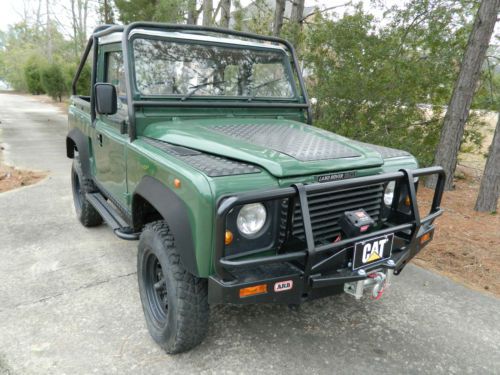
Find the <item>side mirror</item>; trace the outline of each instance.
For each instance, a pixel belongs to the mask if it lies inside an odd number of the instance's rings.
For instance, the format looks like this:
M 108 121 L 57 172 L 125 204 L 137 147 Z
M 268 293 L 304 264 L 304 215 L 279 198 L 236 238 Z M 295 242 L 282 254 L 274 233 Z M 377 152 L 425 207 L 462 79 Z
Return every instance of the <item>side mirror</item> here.
M 97 113 L 104 115 L 114 115 L 117 111 L 117 98 L 116 87 L 109 83 L 95 83 L 96 107 Z

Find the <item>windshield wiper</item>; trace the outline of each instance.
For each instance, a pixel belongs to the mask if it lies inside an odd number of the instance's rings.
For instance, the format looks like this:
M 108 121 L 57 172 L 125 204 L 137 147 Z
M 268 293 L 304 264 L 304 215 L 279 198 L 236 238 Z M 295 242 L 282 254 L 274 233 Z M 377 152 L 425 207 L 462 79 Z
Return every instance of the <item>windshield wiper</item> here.
M 254 94 L 250 96 L 250 97 L 246 100 L 251 101 L 256 98 L 257 94 L 256 95 L 255 90 L 277 82 L 283 80 L 280 78 L 265 82 L 252 88 L 254 92 Z
M 192 90 L 185 94 L 181 99 L 181 101 L 184 101 L 190 97 L 194 94 L 200 89 L 207 86 L 212 85 L 218 85 L 226 82 L 223 80 L 220 81 L 210 82 L 205 82 L 191 87 Z

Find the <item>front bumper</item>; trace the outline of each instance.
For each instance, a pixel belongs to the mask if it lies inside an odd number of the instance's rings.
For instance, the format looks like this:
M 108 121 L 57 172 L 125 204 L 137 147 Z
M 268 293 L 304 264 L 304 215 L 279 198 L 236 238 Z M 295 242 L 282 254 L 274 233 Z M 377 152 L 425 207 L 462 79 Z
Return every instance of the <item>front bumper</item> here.
M 432 240 L 434 229 L 433 221 L 444 212 L 439 207 L 443 193 L 445 173 L 440 166 L 413 170 L 402 170 L 398 172 L 339 181 L 306 185 L 299 184 L 291 187 L 258 192 L 254 192 L 228 197 L 220 202 L 217 213 L 216 224 L 215 274 L 209 278 L 209 300 L 210 304 L 225 303 L 247 304 L 252 303 L 275 303 L 298 304 L 306 300 L 318 298 L 343 292 L 345 283 L 365 280 L 371 272 L 391 269 L 397 276 L 408 262 L 425 246 Z M 314 237 L 309 216 L 307 192 L 330 192 L 384 182 L 396 181 L 395 195 L 399 196 L 401 191 L 405 191 L 410 199 L 409 212 L 404 213 L 399 210 L 395 201 L 387 220 L 381 228 L 370 233 L 319 246 L 315 245 Z M 240 257 L 224 257 L 224 235 L 227 215 L 232 208 L 248 203 L 291 198 L 296 198 L 300 201 L 306 242 L 305 248 L 283 251 L 275 255 L 250 258 L 244 254 Z M 339 269 L 333 266 L 341 258 L 352 257 L 353 247 L 355 243 L 387 234 L 394 234 L 393 248 L 391 257 L 356 270 L 346 267 Z M 429 214 L 421 218 L 417 202 L 414 178 L 438 174 L 432 205 Z M 243 297 L 239 296 L 241 289 L 261 286 L 262 293 Z M 284 283 L 292 286 L 284 290 L 276 290 L 276 286 Z

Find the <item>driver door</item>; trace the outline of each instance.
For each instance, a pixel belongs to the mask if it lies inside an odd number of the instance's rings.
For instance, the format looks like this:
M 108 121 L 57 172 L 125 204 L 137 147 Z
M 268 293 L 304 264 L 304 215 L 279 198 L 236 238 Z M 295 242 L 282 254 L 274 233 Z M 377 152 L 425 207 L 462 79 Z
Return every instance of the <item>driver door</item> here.
M 112 115 L 103 115 L 97 114 L 95 125 L 95 137 L 93 141 L 94 147 L 93 146 L 95 165 L 95 176 L 100 189 L 109 197 L 111 197 L 125 208 L 127 204 L 126 158 L 125 148 L 126 144 L 129 140 L 128 135 L 120 132 L 124 122 L 128 120 L 127 112 L 125 82 L 125 78 L 122 53 L 118 45 L 114 49 L 108 47 L 101 50 L 100 62 L 102 61 L 100 72 L 100 81 L 113 84 L 116 88 L 118 100 L 118 110 L 116 114 Z

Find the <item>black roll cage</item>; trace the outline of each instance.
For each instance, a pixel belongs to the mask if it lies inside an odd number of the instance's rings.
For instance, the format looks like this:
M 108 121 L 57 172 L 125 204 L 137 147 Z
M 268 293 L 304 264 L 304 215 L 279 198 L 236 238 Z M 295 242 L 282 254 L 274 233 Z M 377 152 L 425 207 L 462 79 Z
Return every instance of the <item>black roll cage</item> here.
M 135 113 L 137 107 L 186 107 L 209 108 L 274 108 L 278 109 L 293 108 L 307 110 L 307 124 L 312 124 L 312 111 L 295 50 L 291 43 L 284 39 L 240 31 L 195 25 L 175 24 L 148 22 L 135 22 L 126 26 L 122 25 L 104 25 L 96 27 L 89 39 L 72 82 L 72 95 L 77 95 L 76 89 L 77 83 L 92 47 L 94 47 L 92 63 L 90 105 L 92 124 L 96 118 L 95 99 L 95 92 L 98 52 L 99 45 L 98 38 L 117 32 L 122 32 L 122 47 L 124 59 L 124 68 L 127 79 L 126 83 L 127 101 L 129 122 L 128 131 L 131 142 L 136 138 Z M 131 31 L 138 28 L 156 30 L 171 30 L 201 32 L 221 34 L 256 40 L 282 44 L 289 50 L 297 76 L 300 90 L 304 103 L 239 102 L 219 101 L 195 101 L 189 102 L 154 100 L 134 100 L 132 84 L 134 75 L 130 65 L 130 47 L 129 38 Z

